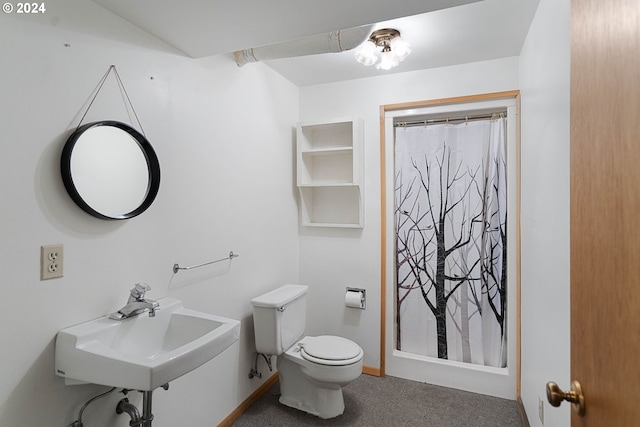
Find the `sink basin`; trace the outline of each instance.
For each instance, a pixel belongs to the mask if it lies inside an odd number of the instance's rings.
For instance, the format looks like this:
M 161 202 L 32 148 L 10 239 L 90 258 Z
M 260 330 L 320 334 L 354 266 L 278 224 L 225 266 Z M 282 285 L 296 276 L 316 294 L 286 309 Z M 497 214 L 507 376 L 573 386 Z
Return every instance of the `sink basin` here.
M 55 350 L 55 373 L 65 378 L 66 384 L 79 384 L 90 383 L 146 391 L 155 389 L 195 369 L 215 357 L 239 339 L 240 321 L 183 308 L 182 301 L 169 298 L 159 299 L 160 308 L 154 317 L 150 317 L 145 313 L 126 320 L 112 320 L 107 316 L 61 330 L 57 335 Z

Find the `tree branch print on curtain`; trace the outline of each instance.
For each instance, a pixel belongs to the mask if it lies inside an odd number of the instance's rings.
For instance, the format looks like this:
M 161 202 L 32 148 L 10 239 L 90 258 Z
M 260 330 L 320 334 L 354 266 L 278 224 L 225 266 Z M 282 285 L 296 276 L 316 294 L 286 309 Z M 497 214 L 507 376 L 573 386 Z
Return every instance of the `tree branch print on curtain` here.
M 495 366 L 504 366 L 506 359 L 505 349 L 506 277 L 506 195 L 504 143 L 504 119 L 452 125 L 442 125 L 396 129 L 396 175 L 395 196 L 396 260 L 396 305 L 397 349 L 439 358 Z

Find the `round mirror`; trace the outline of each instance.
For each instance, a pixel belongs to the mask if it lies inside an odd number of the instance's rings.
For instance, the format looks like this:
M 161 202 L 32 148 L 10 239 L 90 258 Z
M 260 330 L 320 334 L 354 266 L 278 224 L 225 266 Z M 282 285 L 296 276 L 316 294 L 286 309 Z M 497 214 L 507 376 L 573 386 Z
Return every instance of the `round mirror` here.
M 157 195 L 160 179 L 160 168 L 158 159 L 151 145 L 144 136 L 127 124 L 115 121 L 102 121 L 87 124 L 80 127 L 69 137 L 62 152 L 61 165 L 62 178 L 67 191 L 76 204 L 88 213 L 101 219 L 126 219 L 139 215 L 149 207 Z

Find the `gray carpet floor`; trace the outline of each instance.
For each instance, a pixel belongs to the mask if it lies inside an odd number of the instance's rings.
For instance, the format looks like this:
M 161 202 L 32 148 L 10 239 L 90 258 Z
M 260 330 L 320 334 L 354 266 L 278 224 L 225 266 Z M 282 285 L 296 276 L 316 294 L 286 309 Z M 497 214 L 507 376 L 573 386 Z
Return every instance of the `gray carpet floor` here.
M 345 410 L 342 415 L 332 419 L 325 420 L 283 405 L 279 403 L 279 383 L 275 384 L 262 396 L 239 418 L 234 422 L 233 427 L 277 426 L 331 426 L 384 427 L 522 427 L 516 402 L 498 398 L 391 377 L 376 377 L 362 374 L 358 379 L 343 388 Z

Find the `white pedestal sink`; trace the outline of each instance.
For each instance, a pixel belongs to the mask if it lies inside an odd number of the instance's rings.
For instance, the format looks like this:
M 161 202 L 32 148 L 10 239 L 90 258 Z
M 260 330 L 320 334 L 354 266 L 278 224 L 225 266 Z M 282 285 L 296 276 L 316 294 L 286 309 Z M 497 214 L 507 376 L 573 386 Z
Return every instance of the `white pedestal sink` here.
M 160 308 L 152 318 L 145 313 L 129 319 L 115 320 L 104 317 L 61 330 L 57 335 L 55 350 L 55 373 L 65 378 L 66 384 L 77 384 L 90 383 L 146 391 L 153 390 L 195 369 L 215 357 L 239 339 L 240 321 L 183 308 L 181 300 L 165 298 L 160 300 Z

